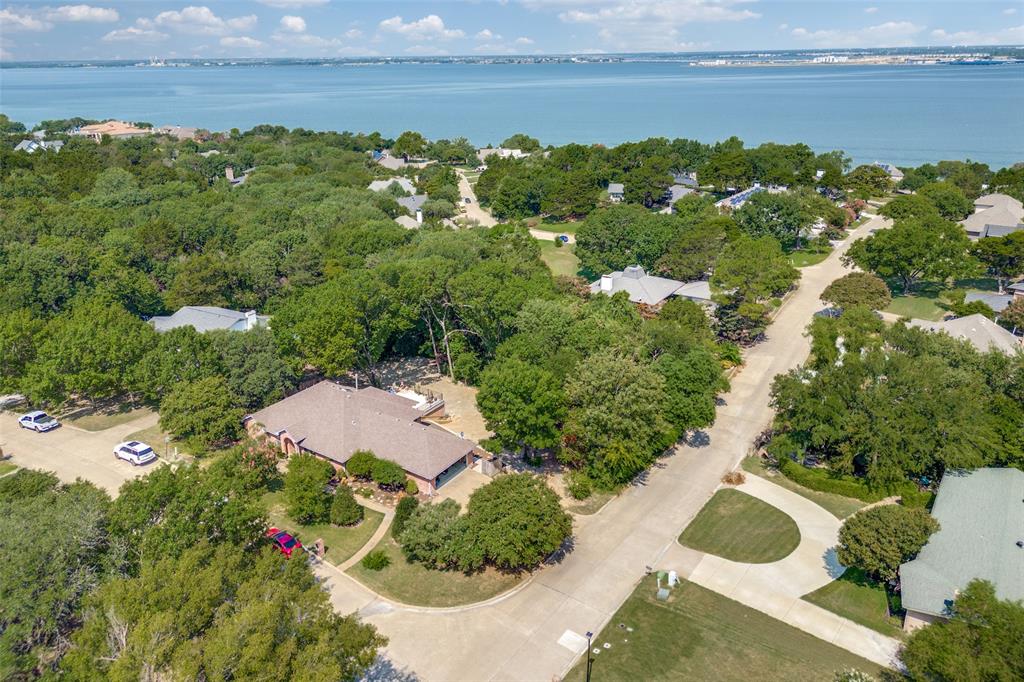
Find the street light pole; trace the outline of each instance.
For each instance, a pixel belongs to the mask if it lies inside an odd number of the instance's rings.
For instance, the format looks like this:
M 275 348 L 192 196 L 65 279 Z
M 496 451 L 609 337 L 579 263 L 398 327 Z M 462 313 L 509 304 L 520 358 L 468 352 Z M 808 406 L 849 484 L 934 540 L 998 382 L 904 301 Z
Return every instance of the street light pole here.
M 586 682 L 591 682 L 591 672 L 593 660 L 592 657 L 592 648 L 591 644 L 593 633 L 589 631 L 586 634 L 588 644 L 587 645 L 587 655 L 586 678 Z

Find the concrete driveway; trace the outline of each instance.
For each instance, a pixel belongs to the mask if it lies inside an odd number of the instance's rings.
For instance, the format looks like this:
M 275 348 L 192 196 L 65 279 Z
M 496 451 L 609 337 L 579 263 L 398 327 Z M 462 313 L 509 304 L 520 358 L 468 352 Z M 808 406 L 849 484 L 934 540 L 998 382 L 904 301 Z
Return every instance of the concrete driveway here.
M 19 413 L 5 411 L 0 414 L 0 445 L 5 453 L 11 456 L 11 461 L 21 467 L 52 471 L 64 482 L 73 482 L 78 478 L 88 480 L 116 496 L 121 485 L 126 481 L 140 476 L 160 465 L 161 460 L 137 467 L 112 456 L 113 448 L 129 434 L 154 425 L 159 417 L 153 413 L 105 430 L 92 432 L 66 424 L 47 433 L 38 433 L 20 428 L 17 422 Z
M 463 198 L 467 197 L 471 199 L 471 203 L 467 204 L 463 202 L 460 206 L 467 218 L 477 221 L 481 226 L 488 227 L 495 226 L 497 222 L 490 213 L 480 206 L 474 190 L 465 175 L 463 171 L 457 169 L 460 193 Z

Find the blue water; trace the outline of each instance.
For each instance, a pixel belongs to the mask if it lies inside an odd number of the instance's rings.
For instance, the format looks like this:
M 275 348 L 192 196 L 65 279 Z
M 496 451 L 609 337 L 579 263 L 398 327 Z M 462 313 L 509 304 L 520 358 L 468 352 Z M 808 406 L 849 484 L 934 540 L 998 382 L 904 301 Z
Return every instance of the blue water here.
M 348 66 L 276 65 L 170 68 L 0 68 L 0 111 L 27 123 L 76 115 L 92 118 L 119 118 L 226 130 L 266 123 L 323 130 L 379 131 L 390 137 L 410 128 L 433 138 L 465 135 L 476 144 L 498 143 L 513 132 L 527 132 L 548 145 L 572 142 L 612 144 L 654 136 L 687 137 L 709 142 L 737 135 L 749 144 L 805 142 L 818 151 L 842 148 L 858 162 L 883 160 L 904 165 L 968 158 L 1000 167 L 1024 160 L 1024 64 L 985 66 L 811 66 L 706 68 L 675 63 L 629 62 L 621 63 L 459 64 L 399 64 Z

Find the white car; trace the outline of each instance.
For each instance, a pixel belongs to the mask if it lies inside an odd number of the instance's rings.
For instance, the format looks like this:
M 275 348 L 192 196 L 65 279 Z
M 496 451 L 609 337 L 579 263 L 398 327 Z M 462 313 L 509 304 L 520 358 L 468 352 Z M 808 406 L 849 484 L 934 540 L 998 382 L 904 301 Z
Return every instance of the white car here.
M 127 461 L 136 466 L 149 463 L 157 459 L 157 455 L 149 445 L 138 441 L 130 441 L 121 443 L 115 447 L 113 453 L 116 458 Z
M 20 417 L 18 421 L 20 427 L 33 430 L 39 432 L 45 432 L 56 428 L 61 425 L 56 419 L 48 415 L 42 411 L 32 411 Z

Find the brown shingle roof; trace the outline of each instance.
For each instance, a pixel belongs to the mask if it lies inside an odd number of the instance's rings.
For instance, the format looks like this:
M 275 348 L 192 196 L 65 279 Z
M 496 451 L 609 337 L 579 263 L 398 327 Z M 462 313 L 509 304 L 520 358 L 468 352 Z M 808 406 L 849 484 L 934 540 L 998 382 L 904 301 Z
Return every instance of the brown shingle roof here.
M 266 432 L 276 435 L 285 430 L 303 448 L 343 464 L 358 450 L 370 450 L 379 457 L 396 462 L 408 472 L 430 481 L 474 449 L 475 443 L 452 434 L 438 426 L 420 421 L 424 414 L 411 400 L 372 387 L 355 390 L 326 380 L 252 414 L 252 419 L 263 425 Z

